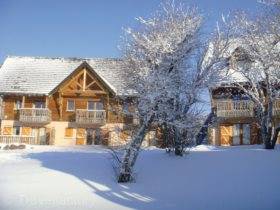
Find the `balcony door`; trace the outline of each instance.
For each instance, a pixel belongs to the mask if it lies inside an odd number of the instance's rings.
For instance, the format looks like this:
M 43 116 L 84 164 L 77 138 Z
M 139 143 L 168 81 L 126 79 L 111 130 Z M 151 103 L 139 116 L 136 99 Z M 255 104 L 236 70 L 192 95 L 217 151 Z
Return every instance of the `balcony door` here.
M 41 101 L 36 101 L 35 103 L 34 101 L 33 107 L 38 109 L 42 109 L 45 108 L 45 102 Z
M 104 109 L 103 104 L 102 102 L 96 101 L 88 101 L 87 108 L 89 111 L 98 110 L 103 110 Z
M 90 128 L 89 128 L 87 129 L 86 130 L 86 141 L 87 145 L 93 145 L 91 144 L 100 145 L 102 143 L 101 138 L 101 133 L 99 128 L 94 129 Z

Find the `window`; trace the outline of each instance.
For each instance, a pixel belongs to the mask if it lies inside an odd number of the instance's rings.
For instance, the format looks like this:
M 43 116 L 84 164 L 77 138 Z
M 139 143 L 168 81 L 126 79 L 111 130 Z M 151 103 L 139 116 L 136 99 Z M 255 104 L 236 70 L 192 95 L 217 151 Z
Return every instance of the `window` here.
M 88 110 L 103 110 L 104 109 L 103 104 L 102 102 L 88 101 L 88 108 L 87 106 Z
M 22 108 L 22 104 L 21 100 L 16 100 L 15 103 L 15 108 L 13 109 L 18 110 L 21 108 Z
M 95 102 L 95 109 L 98 110 L 103 110 L 104 108 L 103 107 L 103 103 L 101 102 Z
M 65 137 L 69 137 L 67 138 L 72 137 L 74 136 L 74 129 L 72 128 L 66 128 L 65 131 Z
M 34 101 L 34 108 L 45 108 L 45 102 L 40 101 L 36 101 L 35 103 Z
M 88 105 L 87 109 L 90 110 L 94 110 L 95 106 L 95 102 L 93 101 L 88 101 Z
M 13 135 L 20 135 L 20 127 L 18 126 L 14 126 L 13 129 Z
M 67 111 L 74 111 L 75 109 L 75 101 L 73 100 L 67 100 Z

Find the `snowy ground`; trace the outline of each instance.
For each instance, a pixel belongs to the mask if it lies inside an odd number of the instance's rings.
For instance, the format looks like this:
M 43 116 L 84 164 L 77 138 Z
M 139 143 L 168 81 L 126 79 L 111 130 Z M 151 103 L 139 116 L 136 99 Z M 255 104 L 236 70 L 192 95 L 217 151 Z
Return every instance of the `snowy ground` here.
M 153 148 L 144 150 L 141 154 L 137 163 L 137 183 L 117 184 L 114 178 L 108 151 L 99 147 L 78 147 L 68 148 L 49 146 L 37 146 L 32 149 L 9 151 L 0 150 L 0 210 L 11 210 L 78 209 L 112 209 L 116 210 L 127 209 L 147 209 L 151 210 L 162 209 L 185 209 L 196 210 L 205 209 L 210 210 L 244 209 L 253 210 L 262 209 L 273 210 L 280 209 L 280 147 L 272 151 L 263 150 L 260 146 L 245 146 L 228 148 L 200 146 L 193 149 L 190 155 L 182 157 L 170 156 L 162 150 Z

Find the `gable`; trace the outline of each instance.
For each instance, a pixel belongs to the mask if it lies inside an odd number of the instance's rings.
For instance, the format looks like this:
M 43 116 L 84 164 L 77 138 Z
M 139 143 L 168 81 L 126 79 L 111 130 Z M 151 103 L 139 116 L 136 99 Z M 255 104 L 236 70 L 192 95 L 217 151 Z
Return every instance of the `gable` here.
M 95 96 L 99 94 L 114 94 L 112 91 L 106 84 L 94 71 L 90 66 L 84 63 L 81 65 L 70 75 L 60 84 L 54 89 L 57 90 L 64 95 L 80 95 L 91 96 Z

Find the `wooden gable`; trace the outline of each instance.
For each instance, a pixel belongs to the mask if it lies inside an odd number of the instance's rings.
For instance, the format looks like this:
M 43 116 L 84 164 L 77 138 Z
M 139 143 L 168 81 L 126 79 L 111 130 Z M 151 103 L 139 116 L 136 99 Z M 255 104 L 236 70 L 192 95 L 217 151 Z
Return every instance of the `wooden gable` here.
M 64 96 L 65 95 L 70 95 L 74 94 L 81 95 L 89 95 L 106 94 L 109 92 L 100 81 L 98 81 L 90 71 L 85 68 L 81 70 L 75 75 L 73 75 L 69 81 L 65 82 L 65 84 L 60 88 L 60 92 L 62 92 Z
M 57 92 L 58 92 L 63 95 L 67 95 L 72 96 L 74 95 L 79 96 L 95 96 L 99 94 L 103 95 L 106 94 L 110 94 L 115 95 L 114 91 L 106 84 L 104 80 L 91 68 L 92 67 L 85 62 L 84 62 L 70 75 L 59 85 L 52 91 L 52 93 Z

